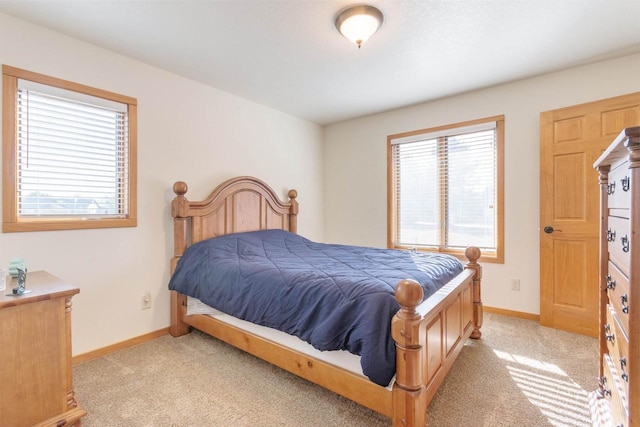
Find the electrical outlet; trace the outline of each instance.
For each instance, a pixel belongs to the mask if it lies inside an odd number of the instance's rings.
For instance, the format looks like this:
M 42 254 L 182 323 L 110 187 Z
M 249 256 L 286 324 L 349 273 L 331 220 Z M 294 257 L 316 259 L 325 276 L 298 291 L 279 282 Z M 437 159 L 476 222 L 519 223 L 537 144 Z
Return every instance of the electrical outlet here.
M 151 308 L 151 295 L 149 291 L 147 291 L 141 298 L 141 309 L 147 309 Z
M 512 279 L 511 282 L 511 289 L 515 291 L 520 291 L 520 279 Z

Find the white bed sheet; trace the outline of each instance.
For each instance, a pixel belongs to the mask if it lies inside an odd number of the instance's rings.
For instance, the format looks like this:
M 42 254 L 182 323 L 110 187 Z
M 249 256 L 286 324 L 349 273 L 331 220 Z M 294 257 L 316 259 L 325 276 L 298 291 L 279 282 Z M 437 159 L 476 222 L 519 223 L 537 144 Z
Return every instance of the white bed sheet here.
M 351 353 L 345 350 L 323 351 L 318 350 L 308 343 L 294 336 L 275 329 L 245 321 L 224 313 L 205 304 L 197 298 L 191 297 L 187 297 L 187 315 L 200 314 L 204 314 L 245 331 L 251 333 L 325 362 L 349 371 L 365 378 L 360 362 L 360 356 Z M 395 376 L 386 388 L 391 389 Z

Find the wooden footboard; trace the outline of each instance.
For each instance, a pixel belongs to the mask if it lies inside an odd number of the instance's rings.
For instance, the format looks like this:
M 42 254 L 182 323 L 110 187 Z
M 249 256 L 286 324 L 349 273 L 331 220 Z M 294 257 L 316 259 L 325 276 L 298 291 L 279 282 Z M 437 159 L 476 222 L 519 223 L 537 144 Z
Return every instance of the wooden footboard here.
M 423 295 L 422 287 L 416 281 L 406 280 L 399 282 L 396 288 L 396 298 L 401 308 L 392 320 L 392 336 L 396 344 L 396 379 L 393 389 L 393 426 L 426 426 L 426 413 L 427 407 L 461 350 L 467 338 L 480 338 L 482 322 L 482 304 L 480 296 L 481 268 L 477 261 L 480 256 L 480 249 L 471 246 L 465 253 L 469 261 L 465 267 L 466 270 L 422 303 Z
M 379 386 L 363 377 L 287 348 L 258 336 L 238 329 L 206 315 L 186 315 L 187 297 L 171 290 L 171 319 L 170 334 L 177 337 L 186 334 L 193 327 L 393 419 L 393 426 L 426 426 L 426 408 L 469 337 L 480 338 L 482 322 L 481 284 L 480 249 L 470 246 L 465 254 L 469 260 L 463 272 L 423 302 L 422 288 L 415 282 L 406 279 L 398 283 L 395 293 L 401 308 L 392 320 L 392 336 L 396 343 L 397 353 L 396 379 L 392 390 Z M 191 202 L 186 199 L 187 185 L 181 181 L 174 184 L 175 199 L 172 204 L 172 215 L 174 219 L 174 256 L 171 262 L 171 274 L 189 244 L 223 234 L 272 228 L 279 228 L 296 232 L 296 218 L 298 213 L 297 192 L 290 189 L 288 202 L 281 202 L 271 188 L 261 181 L 251 177 L 238 177 L 219 185 L 204 201 Z

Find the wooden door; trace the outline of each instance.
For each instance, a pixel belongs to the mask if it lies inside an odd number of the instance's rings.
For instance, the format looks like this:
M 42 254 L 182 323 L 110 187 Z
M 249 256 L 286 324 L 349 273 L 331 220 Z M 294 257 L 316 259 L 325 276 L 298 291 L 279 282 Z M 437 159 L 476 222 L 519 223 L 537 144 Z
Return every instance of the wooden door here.
M 640 125 L 640 92 L 541 113 L 540 120 L 541 167 L 540 184 L 541 221 L 540 226 L 540 324 L 590 336 L 598 337 L 599 260 L 598 246 L 600 213 L 598 174 L 593 168 L 594 162 L 624 127 Z

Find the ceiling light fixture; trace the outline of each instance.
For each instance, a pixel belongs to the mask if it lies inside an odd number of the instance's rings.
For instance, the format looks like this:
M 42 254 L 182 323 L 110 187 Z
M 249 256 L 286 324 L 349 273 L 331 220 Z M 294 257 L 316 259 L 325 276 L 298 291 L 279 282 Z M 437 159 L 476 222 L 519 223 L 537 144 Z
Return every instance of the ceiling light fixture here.
M 340 12 L 337 17 L 335 23 L 337 30 L 345 37 L 353 42 L 359 47 L 376 32 L 383 22 L 383 15 L 381 11 L 373 6 L 365 5 L 352 6 Z

